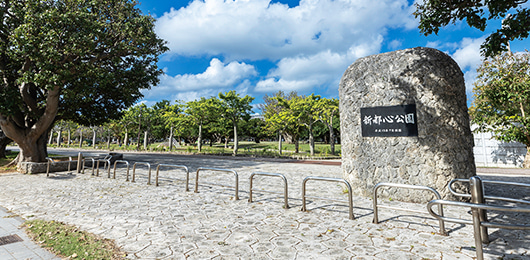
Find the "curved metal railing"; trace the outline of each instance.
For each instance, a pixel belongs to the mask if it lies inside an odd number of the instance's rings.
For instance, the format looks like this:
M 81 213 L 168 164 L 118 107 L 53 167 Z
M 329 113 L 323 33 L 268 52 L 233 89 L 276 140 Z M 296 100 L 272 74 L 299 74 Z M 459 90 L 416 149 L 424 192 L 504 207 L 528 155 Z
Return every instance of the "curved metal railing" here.
M 159 173 L 160 167 L 164 166 L 165 167 L 170 167 L 184 169 L 186 173 L 186 191 L 189 191 L 189 170 L 187 166 L 182 165 L 164 164 L 159 164 L 156 169 L 156 176 L 155 180 L 156 186 L 159 186 Z
M 216 171 L 233 173 L 235 176 L 235 200 L 239 200 L 238 191 L 239 184 L 239 180 L 237 172 L 233 170 L 224 169 L 214 168 L 209 168 L 199 167 L 196 172 L 195 188 L 194 192 L 197 193 L 198 193 L 199 176 L 199 172 L 202 171 L 208 170 L 209 171 Z
M 113 173 L 113 179 L 117 178 L 116 177 L 116 172 L 117 164 L 120 163 L 125 163 L 127 168 L 126 177 L 126 181 L 129 181 L 129 170 L 130 166 L 128 161 L 122 160 L 117 160 L 114 162 Z
M 289 208 L 288 199 L 288 185 L 286 177 L 282 174 L 277 173 L 259 172 L 254 172 L 250 175 L 249 180 L 250 181 L 249 188 L 249 198 L 248 202 L 252 204 L 253 188 L 253 180 L 254 176 L 258 175 L 261 176 L 265 176 L 278 177 L 282 178 L 282 179 L 284 183 L 284 208 L 287 209 Z M 262 192 L 266 192 L 268 191 L 264 191 Z
M 348 195 L 349 215 L 349 219 L 354 219 L 353 209 L 353 205 L 352 190 L 351 186 L 346 180 L 339 178 L 321 177 L 313 176 L 309 176 L 304 179 L 302 183 L 302 206 L 301 211 L 307 211 L 306 204 L 306 198 L 310 198 L 333 201 L 344 202 L 344 200 L 338 200 L 327 198 L 306 196 L 306 185 L 307 181 L 312 180 L 324 181 L 331 182 L 340 182 L 345 184 L 348 190 Z
M 517 229 L 530 230 L 530 225 L 510 224 L 494 222 L 482 221 L 480 215 L 480 211 L 493 210 L 503 212 L 509 212 L 530 213 L 530 208 L 514 207 L 494 205 L 479 204 L 464 202 L 441 200 L 433 200 L 427 204 L 427 210 L 432 216 L 440 220 L 462 224 L 473 225 L 477 260 L 484 260 L 483 253 L 482 242 L 483 240 L 482 235 L 482 227 L 489 228 Z M 471 208 L 472 214 L 472 220 L 468 220 L 443 216 L 436 214 L 431 208 L 436 205 L 441 206 L 450 206 L 467 207 Z
M 396 210 L 400 211 L 404 211 L 418 213 L 429 213 L 423 211 L 406 209 L 389 206 L 382 205 L 378 205 L 377 192 L 380 188 L 385 187 L 389 187 L 420 190 L 428 191 L 433 193 L 437 199 L 441 199 L 440 194 L 436 190 L 432 188 L 427 186 L 413 185 L 406 184 L 388 183 L 379 183 L 374 187 L 373 194 L 373 210 L 374 214 L 373 223 L 377 224 L 379 223 L 378 216 L 378 208 L 384 208 Z M 447 233 L 445 230 L 445 226 L 443 220 L 439 220 L 440 234 L 447 235 Z M 441 216 L 443 216 L 443 208 L 441 205 L 438 210 Z
M 136 174 L 135 175 L 136 170 L 136 166 L 139 165 L 146 165 L 148 168 L 148 180 L 147 184 L 150 185 L 151 173 L 151 167 L 150 163 L 144 162 L 135 162 L 133 166 L 133 169 L 132 178 L 131 182 L 135 182 L 135 178 Z
M 453 184 L 459 182 L 464 183 L 468 183 L 471 181 L 468 179 L 454 179 L 449 182 L 448 187 L 450 192 L 454 195 L 460 197 L 467 198 L 471 198 L 471 194 L 460 193 L 455 191 L 452 186 Z M 486 180 L 482 180 L 483 185 L 484 184 L 494 184 L 501 185 L 516 186 L 521 187 L 530 188 L 530 184 L 524 183 L 511 182 L 499 181 Z M 512 198 L 500 197 L 483 195 L 484 199 L 497 200 L 515 203 L 530 204 L 530 201 L 523 200 Z

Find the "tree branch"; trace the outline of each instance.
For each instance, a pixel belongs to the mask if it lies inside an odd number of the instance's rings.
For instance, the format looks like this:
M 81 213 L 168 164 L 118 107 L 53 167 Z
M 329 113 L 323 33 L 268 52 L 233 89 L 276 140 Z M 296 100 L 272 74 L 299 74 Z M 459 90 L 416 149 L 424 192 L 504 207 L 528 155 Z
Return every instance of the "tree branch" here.
M 46 107 L 43 115 L 39 119 L 33 126 L 28 134 L 32 138 L 38 139 L 49 127 L 55 120 L 58 111 L 59 105 L 59 99 L 61 87 L 56 85 L 53 89 L 48 91 L 46 101 Z

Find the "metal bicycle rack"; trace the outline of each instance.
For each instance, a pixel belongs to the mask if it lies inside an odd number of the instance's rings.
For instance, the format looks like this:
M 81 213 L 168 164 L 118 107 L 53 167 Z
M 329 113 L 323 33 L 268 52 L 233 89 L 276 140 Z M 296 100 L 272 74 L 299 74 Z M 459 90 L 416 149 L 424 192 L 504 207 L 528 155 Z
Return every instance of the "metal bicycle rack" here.
M 347 186 L 348 190 L 349 215 L 349 219 L 354 219 L 353 211 L 353 207 L 352 190 L 351 186 L 346 180 L 338 178 L 321 177 L 309 176 L 304 179 L 302 185 L 302 207 L 301 211 L 307 211 L 306 206 L 306 198 L 310 198 L 326 200 L 342 202 L 344 202 L 344 200 L 337 200 L 328 198 L 316 197 L 306 196 L 306 185 L 307 181 L 312 180 L 324 181 L 331 182 L 339 182 L 343 183 Z
M 249 198 L 248 202 L 252 204 L 253 184 L 253 177 L 256 175 L 262 176 L 266 176 L 279 177 L 283 179 L 284 185 L 284 208 L 287 209 L 289 208 L 288 201 L 288 186 L 286 177 L 284 175 L 277 173 L 258 172 L 254 172 L 250 175 L 249 180 L 250 178 Z M 271 192 L 269 191 L 270 193 L 274 193 L 276 192 Z M 266 192 L 268 192 L 267 191 L 263 191 Z
M 95 165 L 95 159 L 93 158 L 83 158 L 82 172 L 84 175 L 85 167 L 85 163 L 87 159 L 91 160 L 92 162 L 92 175 L 94 175 Z
M 46 176 L 49 177 L 50 169 L 50 163 L 52 164 L 56 162 L 51 158 L 50 157 L 46 157 L 47 163 L 47 169 Z M 71 162 L 73 162 L 72 157 L 69 157 L 68 166 L 68 172 L 72 171 L 71 170 Z
M 129 168 L 130 166 L 128 161 L 122 160 L 116 160 L 114 164 L 113 171 L 113 179 L 117 178 L 116 177 L 116 172 L 117 164 L 120 163 L 125 163 L 127 168 L 126 181 L 129 181 Z
M 163 164 L 159 164 L 156 169 L 156 176 L 155 180 L 156 186 L 159 186 L 159 181 L 158 183 L 159 177 L 159 171 L 161 166 L 167 167 L 180 168 L 185 170 L 186 174 L 186 191 L 189 191 L 189 170 L 187 166 L 181 165 Z
M 373 215 L 374 213 L 373 223 L 377 224 L 379 223 L 378 216 L 378 208 L 383 208 L 396 210 L 403 211 L 418 213 L 429 213 L 424 211 L 404 209 L 395 207 L 382 205 L 378 205 L 377 192 L 380 188 L 385 187 L 389 187 L 420 190 L 430 191 L 435 195 L 437 199 L 441 199 L 440 194 L 434 189 L 430 187 L 424 186 L 403 184 L 391 183 L 379 183 L 374 187 L 373 194 Z M 447 235 L 445 228 L 444 221 L 439 218 L 440 234 Z M 443 216 L 443 206 L 439 205 L 438 211 L 441 216 Z
M 484 190 L 484 183 L 506 185 L 516 186 L 530 188 L 530 184 L 510 182 L 482 180 L 479 176 L 474 176 L 468 179 L 454 179 L 448 185 L 450 192 L 456 196 L 467 198 L 471 198 L 471 202 L 461 202 L 441 200 L 434 200 L 430 202 L 427 207 L 430 214 L 436 218 L 455 223 L 473 225 L 477 260 L 484 260 L 482 244 L 489 243 L 489 238 L 487 228 L 496 228 L 511 229 L 530 230 L 530 225 L 521 225 L 493 222 L 489 222 L 487 216 L 487 210 L 492 210 L 504 212 L 509 212 L 530 213 L 530 208 L 489 205 L 485 204 L 485 199 L 496 200 L 526 204 L 530 204 L 530 201 L 502 197 L 486 196 Z M 472 216 L 472 220 L 468 220 L 446 217 L 438 215 L 431 210 L 434 205 L 442 205 L 465 207 L 471 208 Z M 453 189 L 451 185 L 456 182 L 469 182 L 470 194 L 457 193 Z
M 131 182 L 135 182 L 135 174 L 136 166 L 139 165 L 146 165 L 148 168 L 148 183 L 146 184 L 150 185 L 151 173 L 151 167 L 150 163 L 144 162 L 136 162 L 135 164 L 134 162 L 133 169 L 132 178 Z
M 209 168 L 199 167 L 196 172 L 195 188 L 194 192 L 197 193 L 198 193 L 199 176 L 199 172 L 202 171 L 206 170 L 211 171 L 216 171 L 225 172 L 234 173 L 235 177 L 235 200 L 239 200 L 238 192 L 238 188 L 239 184 L 238 175 L 236 171 L 232 170 L 223 169 L 213 168 Z
M 99 176 L 99 166 L 100 162 L 104 162 L 105 163 L 103 169 L 107 168 L 108 174 L 108 178 L 110 178 L 110 171 L 111 161 L 112 156 L 109 155 L 102 159 L 98 159 L 96 160 L 97 164 L 96 169 L 96 176 Z
M 530 188 L 530 184 L 523 183 L 509 182 L 500 181 L 482 180 L 479 176 L 474 176 L 468 179 L 455 179 L 449 182 L 448 187 L 450 192 L 454 195 L 460 197 L 466 198 L 470 198 L 472 203 L 478 204 L 479 203 L 484 204 L 486 199 L 503 201 L 515 203 L 526 204 L 530 204 L 530 201 L 527 201 L 518 199 L 502 197 L 490 196 L 485 196 L 484 185 L 485 183 L 490 184 L 504 185 L 521 187 Z M 460 193 L 453 191 L 452 184 L 458 182 L 469 183 L 470 187 L 470 194 Z M 489 236 L 487 230 L 487 226 L 481 226 L 481 239 L 483 243 L 489 243 Z M 483 223 L 487 221 L 487 214 L 486 210 L 482 209 L 478 209 L 479 213 L 480 219 Z
M 465 198 L 472 198 L 472 194 L 459 193 L 455 191 L 452 187 L 452 184 L 458 182 L 466 183 L 470 183 L 470 179 L 454 179 L 450 181 L 448 186 L 449 190 L 453 195 Z M 506 185 L 523 187 L 530 188 L 530 184 L 524 183 L 509 182 L 499 181 L 486 180 L 482 180 L 480 181 L 484 184 L 491 184 Z M 497 200 L 516 203 L 530 204 L 530 202 L 528 201 L 518 199 L 502 197 L 490 196 L 486 196 L 484 193 L 484 199 Z
M 481 211 L 491 210 L 509 212 L 530 213 L 530 208 L 513 207 L 503 206 L 497 206 L 454 201 L 440 200 L 434 200 L 428 203 L 427 208 L 431 215 L 441 220 L 455 223 L 473 225 L 477 260 L 484 260 L 482 244 L 482 232 L 483 228 L 496 228 L 511 229 L 530 230 L 530 225 L 520 225 L 500 223 L 490 222 L 481 220 Z M 471 208 L 472 214 L 472 220 L 466 220 L 441 216 L 436 214 L 431 208 L 435 205 L 444 206 L 442 205 L 465 207 Z

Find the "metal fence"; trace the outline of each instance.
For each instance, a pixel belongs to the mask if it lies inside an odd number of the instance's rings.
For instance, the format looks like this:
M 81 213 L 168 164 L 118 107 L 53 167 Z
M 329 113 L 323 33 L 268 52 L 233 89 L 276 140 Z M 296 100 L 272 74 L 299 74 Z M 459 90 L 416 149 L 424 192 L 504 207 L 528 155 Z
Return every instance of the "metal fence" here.
M 384 208 L 402 211 L 412 212 L 421 214 L 426 213 L 430 213 L 428 212 L 399 208 L 390 206 L 382 205 L 378 205 L 378 190 L 384 187 L 390 187 L 406 189 L 422 190 L 432 192 L 437 199 L 441 199 L 440 194 L 434 189 L 430 187 L 424 186 L 403 184 L 391 183 L 379 183 L 374 187 L 373 194 L 373 212 L 374 214 L 373 223 L 377 224 L 379 223 L 378 214 L 378 208 Z M 447 235 L 447 233 L 445 230 L 445 226 L 443 220 L 439 220 L 440 234 Z M 440 205 L 438 211 L 441 216 L 443 216 L 443 207 Z
M 254 172 L 250 175 L 249 180 L 249 203 L 252 203 L 253 193 L 253 182 L 254 176 L 263 176 L 278 177 L 282 178 L 282 179 L 284 183 L 284 208 L 287 209 L 289 208 L 288 199 L 288 185 L 286 177 L 283 175 L 278 173 L 258 172 Z M 262 192 L 268 192 L 272 193 L 274 192 L 267 191 L 263 191 L 262 189 Z
M 321 177 L 313 176 L 309 176 L 304 179 L 302 183 L 302 207 L 301 211 L 307 211 L 306 204 L 306 198 L 311 198 L 315 199 L 328 200 L 333 201 L 344 202 L 344 200 L 338 200 L 327 198 L 320 197 L 306 196 L 306 183 L 310 180 L 322 181 L 331 182 L 337 182 L 344 183 L 346 186 L 348 190 L 348 202 L 347 200 L 349 207 L 349 219 L 354 219 L 353 209 L 353 205 L 352 190 L 351 186 L 346 180 L 338 178 Z
M 239 179 L 238 175 L 236 171 L 227 169 L 211 168 L 199 167 L 196 172 L 195 187 L 194 193 L 198 193 L 199 177 L 199 172 L 202 171 L 213 171 L 224 172 L 233 173 L 235 177 L 235 200 L 239 200 L 238 192 L 239 186 Z
M 530 230 L 530 225 L 514 224 L 509 223 L 489 222 L 487 215 L 487 210 L 493 210 L 501 212 L 507 212 L 530 213 L 530 208 L 526 207 L 514 206 L 486 205 L 486 199 L 521 203 L 530 205 L 530 201 L 521 200 L 509 198 L 486 196 L 484 189 L 484 183 L 507 185 L 513 185 L 523 187 L 530 187 L 530 184 L 508 182 L 492 181 L 483 181 L 479 176 L 472 176 L 468 181 L 470 185 L 470 194 L 455 193 L 458 196 L 471 198 L 471 202 L 462 202 L 442 200 L 434 200 L 430 202 L 427 207 L 430 214 L 438 219 L 450 222 L 462 224 L 473 225 L 477 260 L 484 260 L 482 244 L 489 243 L 488 228 L 518 229 L 523 230 Z M 431 208 L 436 205 L 443 206 L 470 207 L 472 214 L 472 220 L 446 217 L 436 214 Z M 457 179 L 449 183 L 460 182 L 466 182 L 462 179 Z M 451 192 L 455 191 L 450 188 Z

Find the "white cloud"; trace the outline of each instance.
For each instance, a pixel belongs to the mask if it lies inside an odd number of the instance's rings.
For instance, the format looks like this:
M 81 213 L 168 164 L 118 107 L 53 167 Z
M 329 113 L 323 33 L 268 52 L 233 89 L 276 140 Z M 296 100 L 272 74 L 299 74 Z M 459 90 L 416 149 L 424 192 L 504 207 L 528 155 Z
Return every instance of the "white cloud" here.
M 302 56 L 291 58 L 285 58 L 279 61 L 276 68 L 272 69 L 264 80 L 259 81 L 255 89 L 258 92 L 268 92 L 281 90 L 288 91 L 294 91 L 309 89 L 315 87 L 327 86 L 338 89 L 338 84 L 347 67 L 353 63 L 356 59 L 375 53 L 380 49 L 383 39 L 380 35 L 377 38 L 372 40 L 370 44 L 365 44 L 352 47 L 345 53 L 336 53 L 326 50 L 311 56 Z
M 482 62 L 482 58 L 480 52 L 480 46 L 484 41 L 484 37 L 475 39 L 467 38 L 463 38 L 458 49 L 453 53 L 452 57 L 459 65 L 462 70 L 472 69 L 476 70 L 476 69 Z
M 246 78 L 257 75 L 254 66 L 241 62 L 231 62 L 226 64 L 215 58 L 210 61 L 210 65 L 203 73 L 197 74 L 190 74 L 178 75 L 173 77 L 168 75 L 162 75 L 160 84 L 149 91 L 144 92 L 145 98 L 150 99 L 156 98 L 165 99 L 171 98 L 171 100 L 179 99 L 187 101 L 196 99 L 197 97 L 206 96 L 217 95 L 220 90 L 234 87 L 242 84 L 246 84 Z M 240 87 L 241 91 L 246 88 Z
M 246 59 L 255 60 L 264 59 L 277 60 L 287 57 L 310 56 L 328 50 L 337 53 L 345 53 L 354 46 L 369 44 L 372 39 L 385 33 L 387 27 L 412 29 L 415 24 L 411 14 L 411 7 L 406 0 L 355 0 L 301 0 L 299 6 L 289 8 L 286 4 L 272 3 L 268 0 L 207 0 L 203 1 L 195 0 L 185 7 L 165 13 L 157 22 L 157 34 L 169 42 L 170 55 L 222 55 L 230 59 Z
M 473 84 L 475 82 L 477 74 L 476 70 L 482 63 L 483 59 L 480 53 L 480 45 L 484 42 L 485 36 L 484 37 L 474 39 L 470 38 L 463 38 L 455 52 L 451 55 L 453 59 L 457 62 L 464 74 L 465 83 L 466 87 L 466 92 L 469 98 L 472 96 Z
M 390 49 L 395 50 L 399 49 L 402 45 L 402 41 L 398 40 L 392 40 L 388 45 Z

